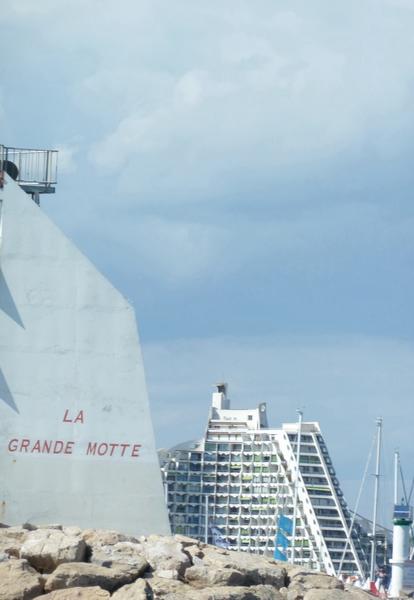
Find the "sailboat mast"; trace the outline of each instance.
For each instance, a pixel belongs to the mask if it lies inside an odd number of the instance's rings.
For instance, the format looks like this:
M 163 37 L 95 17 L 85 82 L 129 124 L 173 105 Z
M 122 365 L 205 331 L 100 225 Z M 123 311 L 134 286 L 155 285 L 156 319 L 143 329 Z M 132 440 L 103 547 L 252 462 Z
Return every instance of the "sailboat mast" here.
M 378 501 L 380 470 L 381 439 L 382 437 L 382 418 L 377 418 L 376 422 L 377 426 L 377 440 L 376 463 L 375 480 L 373 513 L 372 532 L 372 547 L 371 554 L 370 577 L 371 581 L 374 580 L 376 564 L 376 531 L 377 523 Z

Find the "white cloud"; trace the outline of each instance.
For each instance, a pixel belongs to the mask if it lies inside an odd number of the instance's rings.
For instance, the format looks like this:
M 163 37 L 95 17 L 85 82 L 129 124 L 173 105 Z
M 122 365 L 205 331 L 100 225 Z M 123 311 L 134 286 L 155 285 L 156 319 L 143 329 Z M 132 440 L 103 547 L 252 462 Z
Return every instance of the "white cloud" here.
M 59 174 L 61 175 L 70 174 L 74 173 L 77 169 L 75 157 L 79 150 L 78 149 L 77 145 L 69 144 L 59 144 L 55 147 L 59 151 L 58 160 Z
M 130 237 L 128 235 L 128 227 L 123 227 L 120 231 L 119 242 L 124 235 L 134 239 L 133 248 L 133 254 L 139 263 L 144 266 L 143 270 L 149 278 L 162 279 L 164 285 L 171 286 L 183 285 L 185 281 L 191 280 L 201 274 L 205 275 L 219 259 L 226 244 L 226 231 L 217 226 L 209 226 L 188 222 L 173 222 L 157 218 L 144 218 L 138 223 L 132 223 L 133 233 Z
M 413 11 L 414 9 L 414 0 L 386 0 L 386 1 L 390 6 L 395 7 L 407 9 Z
M 4 121 L 6 116 L 4 108 L 2 104 L 2 95 L 0 90 L 0 122 L 2 122 Z M 3 143 L 6 140 L 2 140 Z
M 180 105 L 188 106 L 190 107 L 199 104 L 202 100 L 205 90 L 205 86 L 203 80 L 205 77 L 205 73 L 201 72 L 188 72 L 179 80 L 175 86 L 175 90 L 174 90 L 176 102 Z
M 325 2 L 309 3 L 297 0 L 286 7 L 286 3 L 263 0 L 254 6 L 248 1 L 223 3 L 215 1 L 204 4 L 181 0 L 180 9 L 164 0 L 126 0 L 121 7 L 106 0 L 20 2 L 6 2 L 6 17 L 19 36 L 36 35 L 40 63 L 47 57 L 63 66 L 73 103 L 82 114 L 98 123 L 88 156 L 103 174 L 111 170 L 120 180 L 119 192 L 135 195 L 136 181 L 133 174 L 138 172 L 145 194 L 140 201 L 152 202 L 156 194 L 163 202 L 194 201 L 211 196 L 212 188 L 219 186 L 223 193 L 234 189 L 237 171 L 249 178 L 276 177 L 281 170 L 299 170 L 334 159 L 345 150 L 379 144 L 381 155 L 395 156 L 408 124 L 412 122 L 414 40 L 411 33 L 414 22 L 410 11 L 401 19 L 401 6 L 411 7 L 408 0 L 385 0 L 364 3 L 353 1 L 331 10 Z
M 378 207 L 373 204 L 350 203 L 320 208 L 311 205 L 293 218 L 284 218 L 277 214 L 273 219 L 252 218 L 248 215 L 230 215 L 210 222 L 179 218 L 155 217 L 144 213 L 131 220 L 129 212 L 108 213 L 105 222 L 98 212 L 82 219 L 89 239 L 94 235 L 87 226 L 91 220 L 99 224 L 99 236 L 112 242 L 120 253 L 118 260 L 121 269 L 124 256 L 132 256 L 141 275 L 170 289 L 191 285 L 200 278 L 205 281 L 212 277 L 223 279 L 230 276 L 244 278 L 247 274 L 265 268 L 269 273 L 287 273 L 308 279 L 322 275 L 329 278 L 331 274 L 355 269 L 355 264 L 376 264 L 379 247 L 383 256 L 393 256 L 409 249 L 414 222 L 412 218 L 395 216 L 392 206 Z M 117 227 L 112 226 L 116 217 Z M 131 267 L 127 261 L 125 268 Z
M 363 285 L 363 290 L 350 288 L 346 293 L 353 293 L 353 306 L 378 301 L 378 297 L 364 298 L 367 289 L 364 277 L 371 281 L 375 270 L 377 277 L 390 277 L 386 266 L 397 261 L 398 268 L 411 259 L 413 217 L 397 214 L 393 202 L 382 205 L 354 202 L 317 206 L 311 201 L 297 213 L 283 216 L 277 212 L 265 219 L 260 214 L 226 213 L 206 219 L 181 215 L 155 215 L 121 199 L 104 204 L 79 200 L 74 196 L 69 204 L 51 200 L 48 209 L 72 237 L 76 237 L 84 251 L 106 272 L 122 274 L 122 280 L 141 297 L 143 291 L 133 280 L 143 278 L 150 287 L 146 294 L 151 295 L 151 285 L 164 290 L 165 294 L 189 291 L 192 295 L 198 286 L 207 287 L 210 281 L 215 289 L 220 281 L 234 283 L 236 296 L 246 286 L 268 282 L 261 292 L 276 297 L 289 293 L 289 280 L 308 290 L 314 281 L 315 291 L 321 286 L 328 285 L 328 297 L 332 298 L 331 277 L 338 283 L 343 279 L 343 293 L 350 275 Z M 226 294 L 223 298 L 223 311 L 228 311 L 233 299 Z M 336 327 L 343 331 L 343 324 L 337 322 Z M 74 193 L 78 185 L 73 181 Z M 389 286 L 394 285 L 392 277 Z M 379 288 L 384 289 L 384 281 Z
M 106 170 L 111 166 L 121 175 L 123 193 L 132 193 L 137 189 L 130 172 L 138 169 L 145 188 L 146 176 L 139 168 L 144 163 L 151 177 L 150 188 L 167 202 L 177 198 L 168 190 L 183 189 L 193 180 L 212 182 L 218 180 L 222 189 L 234 184 L 227 173 L 239 169 L 245 172 L 248 164 L 253 173 L 276 170 L 329 159 L 350 146 L 364 144 L 377 128 L 381 131 L 392 125 L 395 113 L 409 113 L 408 102 L 412 95 L 411 77 L 414 51 L 413 42 L 390 30 L 391 41 L 383 42 L 384 18 L 376 13 L 368 31 L 358 26 L 348 31 L 336 25 L 338 37 L 326 33 L 330 25 L 304 10 L 288 13 L 275 9 L 269 22 L 264 24 L 259 12 L 252 6 L 250 28 L 244 24 L 244 16 L 234 15 L 234 28 L 211 27 L 208 39 L 193 41 L 197 51 L 177 63 L 183 66 L 169 73 L 167 86 L 164 68 L 153 71 L 154 82 L 159 77 L 160 85 L 150 86 L 151 103 L 147 102 L 147 93 L 137 76 L 125 83 L 124 91 L 129 100 L 124 114 L 108 120 L 108 133 L 95 143 L 90 154 L 91 160 Z M 198 190 L 190 184 L 186 200 L 197 200 Z M 366 17 L 365 10 L 353 6 L 355 19 Z M 244 33 L 235 32 L 239 20 L 247 28 Z M 154 176 L 162 163 L 162 175 L 153 186 Z M 144 65 L 137 64 L 137 73 L 149 67 L 144 59 Z M 211 24 L 219 20 L 218 13 L 209 16 Z M 364 57 L 361 61 L 360 45 L 364 43 Z M 102 97 L 108 85 L 102 81 Z M 100 82 L 95 78 L 95 95 Z M 399 140 L 387 138 L 393 146 Z M 350 35 L 350 41 L 345 41 L 344 35 Z M 189 42 L 184 37 L 183 48 Z M 206 53 L 206 43 L 212 51 Z

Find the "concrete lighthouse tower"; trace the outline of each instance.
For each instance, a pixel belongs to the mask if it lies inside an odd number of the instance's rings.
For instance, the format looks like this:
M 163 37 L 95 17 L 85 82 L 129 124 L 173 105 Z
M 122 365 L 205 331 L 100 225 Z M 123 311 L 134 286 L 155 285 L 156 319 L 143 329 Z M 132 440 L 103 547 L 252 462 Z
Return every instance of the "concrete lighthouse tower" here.
M 403 504 L 394 506 L 393 531 L 393 552 L 391 562 L 392 567 L 391 582 L 390 588 L 388 594 L 389 598 L 396 598 L 400 597 L 400 593 L 404 586 L 404 571 L 407 566 L 407 562 L 409 558 L 409 542 L 410 528 L 413 521 L 411 507 Z
M 410 549 L 410 531 L 413 520 L 412 517 L 412 510 L 410 504 L 410 497 L 407 498 L 404 485 L 404 497 L 398 505 L 399 491 L 399 474 L 402 473 L 399 450 L 394 452 L 394 502 L 393 525 L 393 549 L 392 558 L 390 562 L 392 566 L 391 581 L 390 587 L 388 593 L 388 597 L 393 598 L 399 598 L 402 590 L 411 591 L 414 589 L 413 566 L 413 561 L 409 561 Z
M 50 154 L 30 156 L 34 152 L 0 147 L 0 521 L 11 525 L 33 522 L 115 529 L 130 534 L 169 533 L 169 528 L 153 434 L 141 352 L 133 308 L 47 217 L 37 204 L 41 192 L 50 191 L 53 160 Z

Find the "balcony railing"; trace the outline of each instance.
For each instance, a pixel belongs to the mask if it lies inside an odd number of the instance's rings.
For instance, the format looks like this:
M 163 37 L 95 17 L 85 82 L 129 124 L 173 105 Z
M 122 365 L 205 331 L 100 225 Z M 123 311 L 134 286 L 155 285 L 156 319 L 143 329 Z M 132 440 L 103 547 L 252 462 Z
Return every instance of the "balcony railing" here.
M 55 190 L 54 186 L 57 182 L 57 167 L 58 151 L 8 147 L 0 144 L 0 173 L 6 173 L 13 179 L 27 192 L 32 194 L 49 193 L 53 193 Z

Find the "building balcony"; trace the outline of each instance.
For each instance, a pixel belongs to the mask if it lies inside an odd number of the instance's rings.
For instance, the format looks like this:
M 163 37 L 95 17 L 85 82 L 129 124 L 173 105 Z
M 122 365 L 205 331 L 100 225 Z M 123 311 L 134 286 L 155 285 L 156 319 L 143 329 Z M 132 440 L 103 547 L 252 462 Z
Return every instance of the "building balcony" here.
M 308 495 L 313 498 L 316 497 L 324 497 L 333 498 L 333 494 L 331 490 L 329 488 L 327 489 L 318 489 L 307 487 Z
M 6 172 L 13 179 L 17 182 L 24 191 L 30 194 L 35 195 L 46 193 L 54 193 L 57 180 L 57 169 L 58 151 L 8 147 L 0 145 L 0 170 Z

